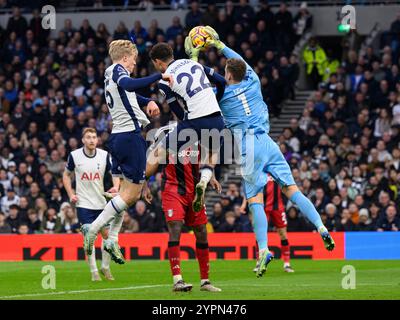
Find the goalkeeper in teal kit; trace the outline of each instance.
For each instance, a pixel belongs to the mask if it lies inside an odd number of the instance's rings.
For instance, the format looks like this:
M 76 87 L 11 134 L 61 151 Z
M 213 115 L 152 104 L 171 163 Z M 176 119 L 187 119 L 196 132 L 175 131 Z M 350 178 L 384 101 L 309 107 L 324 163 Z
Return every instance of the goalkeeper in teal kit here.
M 207 74 L 219 88 L 218 100 L 226 127 L 230 129 L 241 152 L 241 166 L 246 198 L 249 204 L 249 208 L 253 216 L 253 225 L 256 238 L 260 250 L 257 273 L 258 278 L 265 273 L 268 264 L 274 257 L 268 250 L 267 237 L 267 230 L 268 224 L 264 210 L 263 197 L 263 189 L 267 182 L 268 172 L 278 184 L 287 198 L 298 206 L 302 213 L 314 224 L 321 236 L 327 250 L 333 250 L 335 246 L 333 239 L 322 222 L 320 216 L 309 199 L 302 194 L 295 183 L 290 168 L 278 146 L 269 136 L 269 121 L 267 105 L 264 103 L 261 92 L 261 86 L 258 76 L 241 56 L 221 42 L 215 30 L 208 26 L 204 27 L 211 36 L 207 41 L 207 45 L 216 47 L 227 59 L 224 78 L 212 69 L 204 67 Z M 185 45 L 186 52 L 192 59 L 197 60 L 200 49 L 193 47 L 190 38 L 186 38 Z

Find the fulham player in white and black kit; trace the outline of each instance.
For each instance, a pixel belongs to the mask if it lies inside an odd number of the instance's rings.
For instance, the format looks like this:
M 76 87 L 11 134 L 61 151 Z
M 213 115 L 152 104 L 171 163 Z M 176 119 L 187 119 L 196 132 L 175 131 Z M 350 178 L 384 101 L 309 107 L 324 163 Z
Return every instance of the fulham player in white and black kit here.
M 96 130 L 93 128 L 84 128 L 82 135 L 82 139 L 83 147 L 73 151 L 69 154 L 66 167 L 63 176 L 63 183 L 71 202 L 75 204 L 79 221 L 81 225 L 93 222 L 103 210 L 107 203 L 104 196 L 104 178 L 107 173 L 111 173 L 111 164 L 110 157 L 107 151 L 97 148 L 98 139 Z M 107 280 L 114 280 L 110 270 L 110 255 L 102 247 L 102 265 L 100 271 Z M 95 253 L 95 249 L 88 257 L 88 260 L 92 277 L 92 281 L 101 281 L 97 267 Z M 109 237 L 117 238 L 121 223 L 109 232 L 107 225 L 100 230 L 103 240 Z M 119 178 L 113 178 L 113 186 L 108 192 L 117 192 L 119 187 Z M 75 191 L 72 187 L 72 177 L 75 176 L 76 186 Z

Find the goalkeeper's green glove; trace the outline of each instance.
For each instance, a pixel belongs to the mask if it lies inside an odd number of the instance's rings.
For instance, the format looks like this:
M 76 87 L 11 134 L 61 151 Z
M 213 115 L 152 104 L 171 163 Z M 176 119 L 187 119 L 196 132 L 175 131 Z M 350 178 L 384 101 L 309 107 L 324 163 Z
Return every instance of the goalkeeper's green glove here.
M 200 52 L 200 48 L 195 48 L 189 36 L 186 36 L 184 46 L 186 54 L 188 55 L 191 60 L 198 61 L 198 57 Z
M 223 42 L 219 40 L 219 36 L 217 32 L 211 27 L 210 26 L 206 26 L 205 28 L 204 26 L 205 31 L 210 35 L 210 38 L 207 39 L 206 44 L 207 46 L 211 46 L 215 47 L 218 51 L 222 51 L 225 47 L 226 46 Z

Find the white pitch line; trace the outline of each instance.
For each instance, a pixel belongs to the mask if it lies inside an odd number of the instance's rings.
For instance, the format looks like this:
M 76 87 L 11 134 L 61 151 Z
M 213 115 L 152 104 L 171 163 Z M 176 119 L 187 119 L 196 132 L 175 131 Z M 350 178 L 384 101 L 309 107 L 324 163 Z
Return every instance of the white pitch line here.
M 340 285 L 334 284 L 291 284 L 291 288 L 300 287 L 340 287 Z M 374 283 L 356 283 L 356 286 L 389 286 L 398 287 L 400 284 L 394 283 L 395 284 L 384 283 L 380 284 Z M 239 286 L 246 287 L 282 287 L 282 285 L 280 284 L 242 284 Z
M 101 292 L 114 291 L 133 290 L 140 289 L 153 288 L 169 286 L 170 285 L 146 285 L 144 286 L 136 286 L 117 288 L 109 288 L 95 289 L 79 290 L 67 291 L 49 292 L 43 293 L 27 294 L 23 294 L 7 296 L 0 296 L 0 299 L 11 299 L 16 298 L 33 297 L 46 296 L 55 295 L 74 294 L 78 294 L 92 292 Z
M 0 296 L 0 300 L 5 299 L 9 299 L 31 297 L 47 296 L 58 295 L 79 294 L 83 293 L 94 292 L 121 291 L 128 290 L 144 289 L 149 288 L 165 287 L 170 285 L 146 285 L 144 286 L 136 286 L 117 288 L 113 288 L 91 289 L 83 290 L 63 291 L 42 293 L 28 294 L 23 294 L 7 296 Z M 282 285 L 276 284 L 239 284 L 243 287 L 279 287 Z M 374 286 L 399 286 L 399 284 L 392 284 L 384 283 L 386 284 L 366 283 L 357 283 L 357 286 L 373 285 Z M 298 284 L 293 287 L 314 287 L 317 285 L 307 284 Z M 320 286 L 329 287 L 336 287 L 336 285 L 325 285 Z

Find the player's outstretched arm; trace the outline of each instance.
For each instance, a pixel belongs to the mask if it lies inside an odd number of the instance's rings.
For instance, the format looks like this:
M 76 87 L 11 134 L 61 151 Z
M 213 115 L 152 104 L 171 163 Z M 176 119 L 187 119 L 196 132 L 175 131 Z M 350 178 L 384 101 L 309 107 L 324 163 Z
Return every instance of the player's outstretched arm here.
M 172 75 L 157 73 L 146 77 L 134 79 L 130 78 L 128 74 L 122 67 L 120 68 L 116 67 L 114 70 L 112 80 L 119 86 L 123 89 L 129 92 L 132 92 L 139 89 L 144 88 L 157 81 L 161 79 L 167 81 L 172 86 L 173 80 Z
M 219 52 L 223 54 L 226 58 L 230 59 L 230 58 L 243 60 L 246 64 L 247 72 L 251 74 L 252 75 L 252 79 L 258 79 L 258 77 L 254 70 L 250 67 L 250 66 L 243 58 L 243 57 L 232 49 L 226 46 L 223 42 L 219 40 L 219 36 L 217 32 L 211 27 L 210 26 L 206 26 L 205 28 L 210 35 L 211 37 L 207 40 L 207 44 L 208 46 L 212 46 L 218 49 Z
M 209 46 L 215 47 L 218 51 L 222 53 L 227 59 L 232 58 L 244 60 L 239 54 L 230 48 L 225 45 L 219 38 L 219 36 L 217 32 L 211 27 L 206 25 L 205 29 L 211 37 L 207 39 L 206 43 Z
M 140 95 L 136 94 L 137 101 L 139 106 L 141 107 L 145 107 L 146 106 L 152 101 L 153 101 L 152 99 L 144 97 Z
M 216 96 L 218 101 L 221 100 L 222 97 L 224 93 L 226 84 L 226 81 L 224 77 L 218 73 L 213 69 L 209 67 L 205 66 L 203 66 L 203 68 L 206 74 L 210 80 L 211 81 L 216 85 L 217 93 L 216 91 Z
M 137 101 L 140 107 L 146 107 L 146 112 L 150 117 L 158 116 L 160 113 L 159 109 L 156 103 L 151 99 L 138 95 L 136 95 Z

